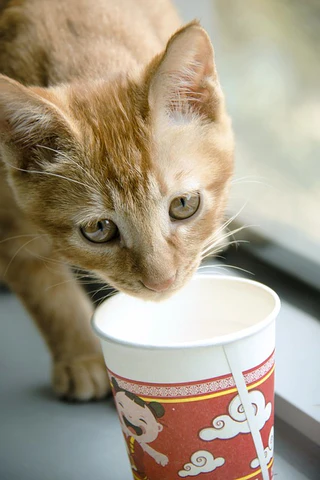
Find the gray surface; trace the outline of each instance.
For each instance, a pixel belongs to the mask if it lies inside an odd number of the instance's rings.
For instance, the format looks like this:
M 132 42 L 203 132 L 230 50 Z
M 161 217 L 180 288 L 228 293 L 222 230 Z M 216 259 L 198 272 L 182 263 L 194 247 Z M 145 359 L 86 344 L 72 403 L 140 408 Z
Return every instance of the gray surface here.
M 26 314 L 12 295 L 0 295 L 0 371 L 1 385 L 0 408 L 0 480 L 87 480 L 91 478 L 95 480 L 123 480 L 131 478 L 120 427 L 117 422 L 116 412 L 111 399 L 98 403 L 84 405 L 63 403 L 56 400 L 51 392 L 49 384 L 50 366 L 49 357 L 42 340 Z
M 61 403 L 54 398 L 49 387 L 50 362 L 45 346 L 35 328 L 13 295 L 0 293 L 0 372 L 1 384 L 0 407 L 0 480 L 126 480 L 131 478 L 123 441 L 115 410 L 111 399 L 98 403 L 83 405 Z M 308 444 L 297 440 L 292 432 L 288 434 L 283 424 L 279 423 L 276 429 L 276 451 L 275 472 L 277 480 L 293 480 L 320 479 L 316 472 L 319 465 L 315 459 L 315 452 L 311 451 Z

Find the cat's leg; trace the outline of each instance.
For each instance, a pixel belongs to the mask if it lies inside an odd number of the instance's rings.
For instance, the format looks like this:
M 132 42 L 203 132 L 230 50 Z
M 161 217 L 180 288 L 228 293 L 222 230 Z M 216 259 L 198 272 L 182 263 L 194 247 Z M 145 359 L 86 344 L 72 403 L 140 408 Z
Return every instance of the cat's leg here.
M 52 381 L 54 390 L 59 397 L 83 401 L 104 397 L 109 390 L 109 384 L 98 339 L 93 335 L 90 326 L 90 320 L 92 313 L 92 306 L 86 294 L 76 282 L 69 268 L 58 260 L 49 259 L 45 261 L 38 256 L 40 238 L 25 236 L 7 243 L 6 248 L 4 243 L 0 249 L 0 268 L 2 280 L 17 294 L 33 318 L 44 338 L 50 350 L 53 361 Z M 43 252 L 43 246 L 39 249 Z

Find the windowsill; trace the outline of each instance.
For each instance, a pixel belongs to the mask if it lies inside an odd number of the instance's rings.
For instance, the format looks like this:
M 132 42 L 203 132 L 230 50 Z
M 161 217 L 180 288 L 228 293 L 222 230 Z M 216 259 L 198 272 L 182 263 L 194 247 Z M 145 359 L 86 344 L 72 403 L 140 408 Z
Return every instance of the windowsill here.
M 320 356 L 319 352 L 320 338 L 320 322 L 311 316 L 282 300 L 282 307 L 277 324 L 276 379 L 276 415 L 291 425 L 314 442 L 320 446 Z

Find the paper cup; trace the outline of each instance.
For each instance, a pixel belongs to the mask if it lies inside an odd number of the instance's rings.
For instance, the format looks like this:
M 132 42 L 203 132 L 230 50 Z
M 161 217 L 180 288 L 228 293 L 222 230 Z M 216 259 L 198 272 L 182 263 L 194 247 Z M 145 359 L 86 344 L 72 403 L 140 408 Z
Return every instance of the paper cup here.
M 135 480 L 176 480 L 191 477 L 214 480 L 272 479 L 273 449 L 275 320 L 280 308 L 279 298 L 270 288 L 256 282 L 239 278 L 205 275 L 197 276 L 182 290 L 168 300 L 159 303 L 145 302 L 120 293 L 98 307 L 93 319 L 93 326 L 100 339 L 133 474 Z

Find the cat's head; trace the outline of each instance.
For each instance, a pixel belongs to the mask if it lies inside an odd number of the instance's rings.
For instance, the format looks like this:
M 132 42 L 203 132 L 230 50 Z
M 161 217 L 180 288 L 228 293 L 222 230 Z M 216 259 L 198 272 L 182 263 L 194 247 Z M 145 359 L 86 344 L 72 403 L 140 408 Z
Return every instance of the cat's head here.
M 203 250 L 221 225 L 233 166 L 233 140 L 230 122 L 226 112 L 214 62 L 212 46 L 206 32 L 195 22 L 178 31 L 169 41 L 166 50 L 155 58 L 144 70 L 126 77 L 45 89 L 25 87 L 6 77 L 0 77 L 0 111 L 1 151 L 8 173 L 8 178 L 20 207 L 36 225 L 48 234 L 56 251 L 70 263 L 93 272 L 118 289 L 131 294 L 159 300 L 183 286 L 198 267 Z

